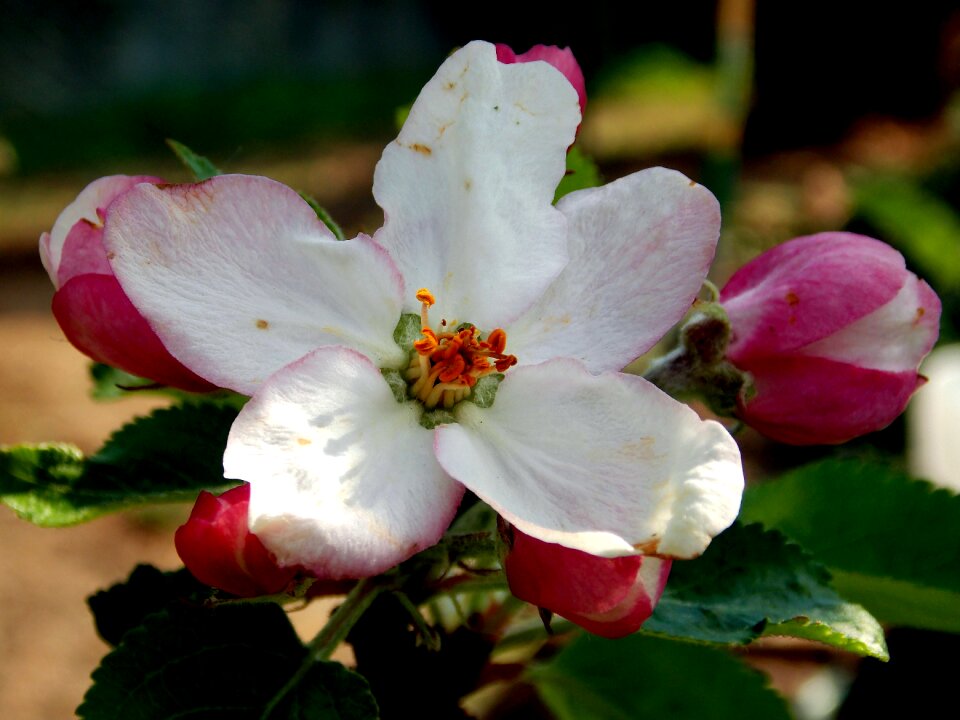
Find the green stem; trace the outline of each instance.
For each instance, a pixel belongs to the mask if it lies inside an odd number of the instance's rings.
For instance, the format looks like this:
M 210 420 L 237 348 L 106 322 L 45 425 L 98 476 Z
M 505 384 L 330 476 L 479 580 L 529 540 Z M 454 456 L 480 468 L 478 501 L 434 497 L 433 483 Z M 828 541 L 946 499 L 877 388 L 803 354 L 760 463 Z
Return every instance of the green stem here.
M 380 593 L 390 588 L 386 585 L 378 582 L 378 578 L 367 578 L 359 581 L 332 615 L 327 623 L 308 646 L 308 653 L 295 673 L 278 693 L 269 701 L 260 719 L 267 720 L 278 706 L 306 675 L 316 662 L 327 660 L 330 656 L 343 641 L 351 629 Z

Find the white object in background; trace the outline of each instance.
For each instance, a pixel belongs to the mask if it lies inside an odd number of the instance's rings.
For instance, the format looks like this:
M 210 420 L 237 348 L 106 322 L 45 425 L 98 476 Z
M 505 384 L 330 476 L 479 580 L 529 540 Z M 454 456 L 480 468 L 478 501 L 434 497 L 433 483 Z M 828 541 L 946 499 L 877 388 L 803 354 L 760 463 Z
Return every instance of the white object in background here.
M 914 475 L 960 493 L 960 437 L 957 432 L 960 427 L 960 343 L 940 347 L 933 351 L 922 365 L 920 371 L 930 380 L 914 397 L 907 409 L 909 439 L 908 456 L 911 469 Z

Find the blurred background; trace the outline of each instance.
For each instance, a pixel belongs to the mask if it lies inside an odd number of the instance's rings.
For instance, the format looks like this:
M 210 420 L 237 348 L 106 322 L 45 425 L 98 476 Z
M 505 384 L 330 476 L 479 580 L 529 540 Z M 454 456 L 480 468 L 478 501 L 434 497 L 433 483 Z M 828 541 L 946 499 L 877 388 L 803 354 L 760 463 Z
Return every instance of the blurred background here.
M 575 17 L 559 14 L 558 6 L 488 2 L 481 9 L 455 4 L 400 0 L 380 2 L 312 2 L 308 0 L 90 0 L 46 3 L 0 0 L 0 444 L 57 440 L 92 451 L 122 422 L 162 402 L 141 396 L 97 404 L 90 399 L 86 360 L 64 340 L 49 311 L 52 287 L 38 260 L 37 239 L 90 180 L 113 173 L 161 175 L 174 182 L 190 179 L 163 144 L 174 137 L 229 171 L 265 174 L 315 196 L 352 235 L 379 227 L 381 219 L 370 193 L 374 164 L 396 130 L 396 111 L 409 103 L 451 49 L 475 38 L 510 44 L 519 53 L 538 43 L 571 46 L 585 72 L 589 99 L 578 146 L 596 159 L 607 181 L 655 163 L 677 168 L 712 189 L 724 205 L 724 231 L 713 278 L 720 284 L 741 263 L 787 238 L 822 230 L 847 229 L 879 237 L 896 246 L 945 301 L 941 345 L 956 340 L 960 306 L 960 14 L 954 1 L 881 5 L 817 1 L 754 4 L 749 0 L 630 4 L 594 0 Z M 83 601 L 87 595 L 126 576 L 137 561 L 177 568 L 171 532 L 187 510 L 109 517 L 70 530 L 39 530 L 0 507 L 0 718 L 70 717 L 106 647 L 97 639 Z M 751 660 L 771 673 L 776 685 L 796 698 L 798 717 L 830 717 L 849 685 L 854 661 L 815 648 L 765 644 L 751 652 Z M 828 452 L 775 445 L 747 432 L 742 437 L 752 481 Z M 892 647 L 897 675 L 880 679 L 891 693 L 910 667 L 932 688 L 943 670 L 923 661 L 930 643 L 953 642 L 952 638 L 911 635 Z M 903 464 L 907 432 L 902 421 L 844 451 L 879 453 Z M 960 459 L 939 480 L 960 484 Z M 856 687 L 841 717 L 858 716 Z

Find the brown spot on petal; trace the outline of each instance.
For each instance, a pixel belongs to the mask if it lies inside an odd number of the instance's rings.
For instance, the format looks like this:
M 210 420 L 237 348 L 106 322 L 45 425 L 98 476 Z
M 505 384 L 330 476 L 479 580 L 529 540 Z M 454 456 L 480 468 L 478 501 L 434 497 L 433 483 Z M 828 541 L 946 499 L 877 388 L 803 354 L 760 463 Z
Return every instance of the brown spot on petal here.
M 452 81 L 448 81 L 443 86 L 445 90 L 450 91 L 456 88 L 457 84 L 456 82 Z
M 307 438 L 299 437 L 301 438 L 297 438 L 297 443 L 302 446 L 304 446 L 312 444 L 311 440 Z
M 108 252 L 106 256 L 108 260 L 111 260 L 115 258 L 116 256 L 117 255 L 113 252 Z
M 468 179 L 467 178 L 464 182 L 464 189 L 468 191 L 472 190 L 472 180 Z
M 257 319 L 255 324 L 258 329 L 262 329 L 264 330 L 269 328 L 269 321 L 262 319 Z
M 635 549 L 645 555 L 656 555 L 659 545 L 659 538 L 655 538 L 649 541 L 635 545 Z
M 690 180 L 689 185 L 689 187 L 695 187 L 697 186 L 697 182 L 693 180 Z
M 788 292 L 784 298 L 787 303 L 791 306 L 795 306 L 799 303 L 800 299 L 796 294 L 792 292 Z
M 918 324 L 925 314 L 925 307 L 918 307 L 916 311 L 916 315 L 914 320 L 914 324 Z
M 420 153 L 426 156 L 432 155 L 432 150 L 429 146 L 419 143 L 411 143 L 408 147 L 416 152 Z

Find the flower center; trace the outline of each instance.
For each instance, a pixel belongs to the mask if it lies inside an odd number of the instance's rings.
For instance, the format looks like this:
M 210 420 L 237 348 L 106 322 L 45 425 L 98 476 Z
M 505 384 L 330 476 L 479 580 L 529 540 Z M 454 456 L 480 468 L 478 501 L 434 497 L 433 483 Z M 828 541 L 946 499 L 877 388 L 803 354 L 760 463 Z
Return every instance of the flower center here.
M 417 292 L 416 297 L 421 303 L 421 338 L 413 343 L 414 351 L 404 376 L 410 386 L 410 394 L 422 402 L 428 410 L 441 406 L 448 409 L 468 397 L 479 379 L 496 372 L 502 373 L 518 362 L 516 356 L 505 354 L 506 334 L 501 328 L 494 329 L 483 339 L 475 326 L 465 323 L 452 330 L 444 330 L 445 320 L 439 333 L 430 327 L 428 312 L 436 298 L 424 287 Z

